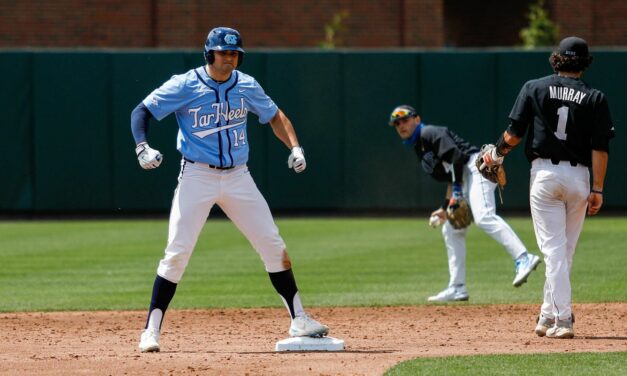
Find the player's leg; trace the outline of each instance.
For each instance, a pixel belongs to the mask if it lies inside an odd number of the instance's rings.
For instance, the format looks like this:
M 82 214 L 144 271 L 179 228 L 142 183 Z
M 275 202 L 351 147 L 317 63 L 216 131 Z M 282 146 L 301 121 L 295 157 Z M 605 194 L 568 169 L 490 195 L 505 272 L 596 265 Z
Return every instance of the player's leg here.
M 572 266 L 573 258 L 578 240 L 583 226 L 587 209 L 587 197 L 589 193 L 589 173 L 588 169 L 582 166 L 577 167 L 563 166 L 559 166 L 563 171 L 560 175 L 561 181 L 564 188 L 562 199 L 565 203 L 566 212 L 565 216 L 566 220 L 565 228 L 566 240 L 566 253 L 565 257 L 567 266 L 566 277 L 569 287 L 571 286 L 570 281 L 570 273 Z M 572 292 L 567 295 L 559 298 L 558 301 L 564 301 L 565 308 L 556 307 L 556 311 L 561 313 L 556 317 L 555 326 L 547 331 L 547 337 L 566 338 L 570 338 L 574 337 L 574 314 L 572 311 Z
M 546 268 L 546 276 L 544 302 L 542 307 L 543 315 L 554 317 L 556 321 L 570 319 L 571 315 L 570 307 L 571 285 L 570 287 L 566 249 L 567 240 L 565 231 L 566 223 L 566 206 L 562 199 L 565 188 L 559 178 L 558 166 L 548 165 L 540 166 L 539 162 L 535 162 L 531 171 L 530 204 L 536 238 L 545 260 Z M 553 309 L 550 314 L 543 312 L 549 308 Z M 550 336 L 551 328 L 546 335 Z
M 447 220 L 442 227 L 442 233 L 447 252 L 449 271 L 449 284 L 444 290 L 434 296 L 430 296 L 427 300 L 433 302 L 456 301 L 464 301 L 469 299 L 469 296 L 466 285 L 466 238 L 467 228 L 461 229 L 455 229 Z
M 582 230 L 587 209 L 587 199 L 579 200 L 568 201 L 567 208 L 566 234 L 567 240 L 567 250 L 566 254 L 569 271 L 572 268 L 573 258 L 578 240 Z
M 543 290 L 543 304 L 542 302 L 540 313 L 537 320 L 537 324 L 535 330 L 536 334 L 541 337 L 545 336 L 547 331 L 553 326 L 555 322 L 554 311 L 554 306 L 548 280 L 546 278 Z
M 467 187 L 467 196 L 472 212 L 474 221 L 477 226 L 487 234 L 499 243 L 503 245 L 506 250 L 511 256 L 515 260 L 527 252 L 527 249 L 514 231 L 496 212 L 496 208 L 495 193 L 496 185 L 483 177 L 477 169 L 473 157 L 465 167 L 465 184 Z
M 283 301 L 292 319 L 292 323 L 289 331 L 291 336 L 322 336 L 328 334 L 328 328 L 312 319 L 305 313 L 291 267 L 291 262 L 287 253 L 285 244 L 278 231 L 267 203 L 259 191 L 246 167 L 236 170 L 224 177 L 223 184 L 224 195 L 219 199 L 217 203 L 236 226 L 246 237 L 260 256 L 268 273 L 273 286 Z
M 573 167 L 574 172 L 562 176 L 563 179 L 568 179 L 567 192 L 564 198 L 566 205 L 566 216 L 567 260 L 570 272 L 577 243 L 583 227 L 587 209 L 587 198 L 590 191 L 589 180 L 589 170 L 583 166 Z
M 159 339 L 161 326 L 165 312 L 175 293 L 177 284 L 181 279 L 202 228 L 216 199 L 215 195 L 219 190 L 219 180 L 214 179 L 206 170 L 189 163 L 183 163 L 178 185 L 175 191 L 170 214 L 168 241 L 164 258 L 160 261 L 153 287 L 152 296 L 145 328 L 140 344 L 140 350 L 144 352 L 159 351 Z
M 198 237 L 206 221 L 212 207 L 217 200 L 220 193 L 220 174 L 201 165 L 199 166 L 191 163 L 187 163 L 176 190 L 172 205 L 169 223 L 168 240 L 164 257 L 160 262 L 157 273 L 164 278 L 176 284 L 180 281 L 196 244 Z
M 536 269 L 538 265 L 541 261 L 539 256 L 528 253 L 525 246 L 511 227 L 496 212 L 495 190 L 497 186 L 493 183 L 483 177 L 476 167 L 473 156 L 466 166 L 465 173 L 465 182 L 468 191 L 467 195 L 472 212 L 475 224 L 487 234 L 503 246 L 515 262 L 515 274 L 513 282 L 513 286 L 518 287 L 525 283 L 532 271 Z

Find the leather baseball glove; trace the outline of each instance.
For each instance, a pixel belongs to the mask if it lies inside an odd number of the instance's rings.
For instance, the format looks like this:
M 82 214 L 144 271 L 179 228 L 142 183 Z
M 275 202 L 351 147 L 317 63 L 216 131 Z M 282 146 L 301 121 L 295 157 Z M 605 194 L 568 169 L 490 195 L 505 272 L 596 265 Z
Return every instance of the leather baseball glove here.
M 464 197 L 461 197 L 456 199 L 452 199 L 447 209 L 447 215 L 449 223 L 456 229 L 461 229 L 465 228 L 469 226 L 473 220 L 472 213 L 467 201 Z
M 477 168 L 484 178 L 498 185 L 502 188 L 506 185 L 506 177 L 505 170 L 502 164 L 495 164 L 491 166 L 484 166 L 483 154 L 484 155 L 487 149 L 494 147 L 494 145 L 488 144 L 482 146 L 480 154 L 476 159 L 475 163 Z

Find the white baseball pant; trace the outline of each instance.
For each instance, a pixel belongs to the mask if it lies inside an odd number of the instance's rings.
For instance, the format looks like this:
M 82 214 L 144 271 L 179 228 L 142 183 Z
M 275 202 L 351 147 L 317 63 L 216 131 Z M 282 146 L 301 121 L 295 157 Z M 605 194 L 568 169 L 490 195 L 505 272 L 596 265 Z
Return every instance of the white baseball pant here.
M 243 165 L 227 170 L 214 169 L 203 163 L 193 163 L 183 160 L 179 182 L 175 192 L 170 215 L 168 242 L 164 258 L 160 261 L 157 271 L 158 275 L 174 283 L 178 283 L 182 277 L 202 229 L 214 204 L 218 205 L 244 235 L 261 257 L 267 272 L 274 273 L 290 269 L 286 264 L 285 243 L 280 236 L 266 201 L 259 191 L 250 174 L 247 166 Z
M 483 177 L 475 165 L 475 160 L 480 153 L 474 153 L 464 167 L 463 188 L 463 193 L 469 203 L 474 219 L 475 224 L 488 235 L 501 244 L 514 260 L 527 251 L 525 246 L 513 230 L 496 212 L 495 191 L 496 185 Z M 443 226 L 442 231 L 447 251 L 450 277 L 449 286 L 466 284 L 466 236 L 468 228 L 458 230 L 453 228 L 447 220 Z
M 560 320 L 569 320 L 572 313 L 570 275 L 575 249 L 582 229 L 586 214 L 590 175 L 587 167 L 582 165 L 573 166 L 567 161 L 561 161 L 557 166 L 547 159 L 535 159 L 532 163 L 530 178 L 530 205 L 537 243 L 544 257 L 546 267 L 544 291 L 544 299 L 541 310 L 543 316 Z

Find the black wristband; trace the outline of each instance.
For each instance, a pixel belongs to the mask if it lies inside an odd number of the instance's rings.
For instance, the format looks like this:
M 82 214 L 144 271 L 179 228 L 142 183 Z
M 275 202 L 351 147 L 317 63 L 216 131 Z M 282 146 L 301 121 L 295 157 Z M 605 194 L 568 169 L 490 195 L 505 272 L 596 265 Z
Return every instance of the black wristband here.
M 136 146 L 135 151 L 137 156 L 138 156 L 145 150 L 148 145 L 147 142 L 142 142 Z
M 442 209 L 445 210 L 448 208 L 449 203 L 450 199 L 449 198 L 445 198 L 441 206 Z
M 496 154 L 499 158 L 500 157 L 507 155 L 511 150 L 514 146 L 511 145 L 506 142 L 504 138 L 504 134 L 502 134 L 497 141 L 495 145 L 496 147 Z
M 591 189 L 591 193 L 601 194 L 602 196 L 603 192 L 604 191 L 599 190 Z

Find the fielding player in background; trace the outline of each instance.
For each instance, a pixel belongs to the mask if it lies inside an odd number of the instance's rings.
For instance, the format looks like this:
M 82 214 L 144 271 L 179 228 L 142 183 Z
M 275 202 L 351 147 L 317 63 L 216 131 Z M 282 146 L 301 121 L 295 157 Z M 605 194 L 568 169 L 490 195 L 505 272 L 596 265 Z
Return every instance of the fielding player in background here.
M 158 267 L 145 329 L 141 336 L 139 347 L 142 352 L 159 351 L 160 330 L 163 317 L 186 267 L 199 235 L 214 204 L 218 205 L 246 237 L 261 257 L 273 285 L 285 304 L 291 317 L 290 335 L 318 337 L 328 334 L 328 328 L 307 316 L 302 306 L 284 242 L 279 233 L 267 204 L 254 182 L 246 165 L 249 152 L 247 133 L 247 115 L 249 111 L 257 115 L 261 124 L 269 122 L 275 135 L 291 150 L 287 165 L 298 173 L 305 169 L 306 161 L 291 122 L 267 95 L 254 78 L 235 69 L 241 64 L 244 56 L 240 34 L 234 29 L 219 27 L 210 31 L 206 41 L 204 54 L 207 64 L 171 78 L 145 98 L 131 113 L 132 131 L 137 146 L 136 151 L 140 165 L 145 169 L 158 168 L 163 156 L 148 145 L 146 136 L 150 117 L 161 119 L 174 112 L 179 128 L 176 146 L 182 155 L 178 186 L 175 191 L 170 216 L 168 241 L 164 256 Z
M 428 301 L 440 302 L 469 300 L 469 296 L 466 284 L 466 238 L 467 228 L 455 229 L 447 220 L 446 208 L 457 198 L 466 197 L 472 212 L 476 225 L 495 240 L 500 243 L 515 261 L 515 277 L 512 284 L 517 287 L 525 283 L 530 273 L 536 268 L 540 261 L 538 256 L 528 253 L 524 245 L 508 224 L 496 214 L 494 193 L 496 185 L 483 177 L 476 168 L 475 160 L 479 154 L 479 148 L 473 146 L 445 127 L 422 124 L 420 117 L 413 108 L 407 105 L 400 105 L 391 112 L 389 124 L 395 128 L 405 145 L 413 147 L 421 163 L 423 170 L 436 180 L 449 183 L 443 205 L 431 214 L 440 217 L 444 224 L 442 231 L 448 256 L 450 278 L 448 287 L 437 295 L 429 297 Z
M 571 298 L 570 272 L 576 246 L 586 214 L 593 215 L 598 214 L 603 202 L 603 190 L 608 158 L 609 141 L 615 135 L 606 98 L 602 92 L 592 88 L 581 80 L 581 76 L 592 60 L 585 40 L 575 37 L 568 37 L 561 41 L 557 50 L 551 54 L 549 61 L 556 74 L 530 81 L 524 84 L 509 116 L 511 123 L 495 144 L 484 151 L 483 158 L 486 165 L 501 164 L 505 155 L 528 134 L 525 145 L 525 153 L 531 164 L 530 187 L 530 205 L 537 242 L 544 256 L 546 265 L 546 279 L 544 287 L 544 299 L 535 331 L 537 335 L 558 338 L 574 338 Z M 592 188 L 590 188 L 590 166 L 592 170 Z

